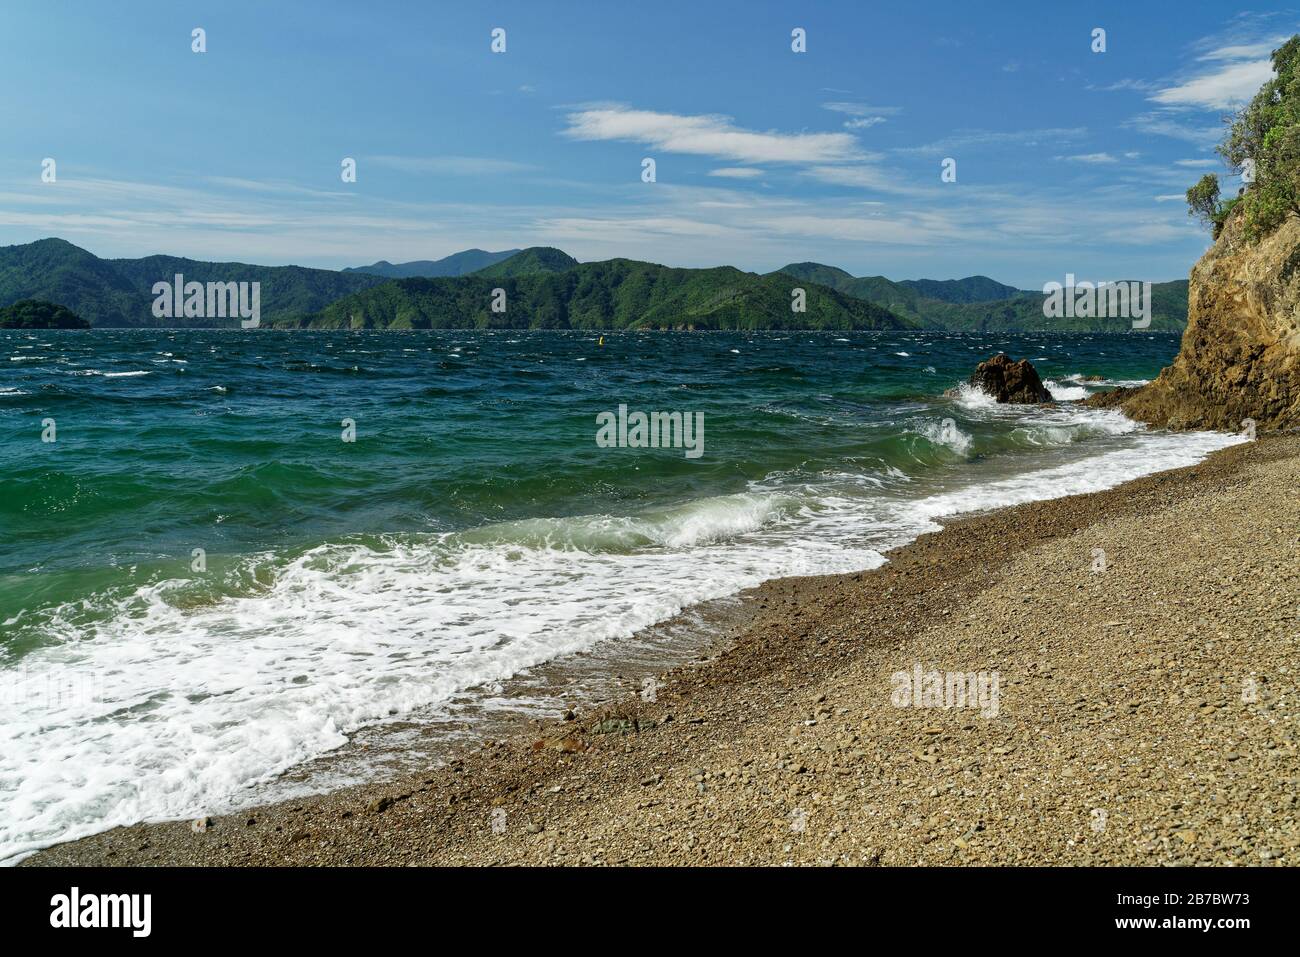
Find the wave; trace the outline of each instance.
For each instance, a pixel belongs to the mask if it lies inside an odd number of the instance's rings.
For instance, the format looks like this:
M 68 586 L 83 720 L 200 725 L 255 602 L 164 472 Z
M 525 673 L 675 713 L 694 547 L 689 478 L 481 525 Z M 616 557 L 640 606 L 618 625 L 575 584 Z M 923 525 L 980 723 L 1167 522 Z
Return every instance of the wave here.
M 140 820 L 184 817 L 236 806 L 249 787 L 341 745 L 355 728 L 448 703 L 461 692 L 665 620 L 692 604 L 719 598 L 785 574 L 824 574 L 873 567 L 883 561 L 878 551 L 793 536 L 746 536 L 793 517 L 807 504 L 782 495 L 748 493 L 706 500 L 629 519 L 597 515 L 504 524 L 472 532 L 381 542 L 327 543 L 290 559 L 267 553 L 236 561 L 225 575 L 244 586 L 239 593 L 196 598 L 196 583 L 174 578 L 49 609 L 26 625 L 41 632 L 47 645 L 27 655 L 23 668 L 0 671 L 0 859 L 16 859 L 42 846 Z M 33 695 L 65 685 L 70 691 L 31 708 Z
M 975 472 L 950 489 L 912 499 L 881 491 L 879 479 L 819 486 L 805 475 L 758 483 L 745 493 L 711 497 L 629 516 L 589 515 L 500 523 L 469 531 L 324 543 L 291 556 L 266 553 L 208 561 L 219 584 L 170 577 L 132 588 L 107 589 L 8 624 L 42 636 L 43 645 L 0 675 L 0 859 L 11 863 L 42 846 L 142 820 L 181 818 L 233 809 L 251 798 L 249 788 L 341 745 L 361 727 L 444 706 L 467 690 L 606 641 L 621 640 L 694 604 L 734 594 L 769 578 L 857 571 L 882 564 L 882 552 L 932 529 L 946 516 L 1097 490 L 1158 470 L 1188 465 L 1242 438 L 1211 433 L 1126 435 L 1140 427 L 1111 412 L 1057 419 L 1132 443 L 1070 462 L 979 481 Z
M 1093 393 L 1088 389 L 1081 386 L 1066 386 L 1057 381 L 1049 379 L 1043 382 L 1055 401 L 1078 401 L 1086 398 Z

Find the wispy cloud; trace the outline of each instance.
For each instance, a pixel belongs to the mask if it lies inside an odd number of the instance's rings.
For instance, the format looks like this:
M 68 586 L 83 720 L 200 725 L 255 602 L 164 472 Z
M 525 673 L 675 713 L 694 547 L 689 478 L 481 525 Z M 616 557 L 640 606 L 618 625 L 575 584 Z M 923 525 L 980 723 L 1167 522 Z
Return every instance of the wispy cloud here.
M 1182 122 L 1165 112 L 1148 112 L 1130 118 L 1122 122 L 1121 126 L 1141 133 L 1168 137 L 1203 146 L 1215 143 L 1222 136 L 1222 130 L 1219 126 L 1202 125 L 1192 125 Z
M 886 106 L 875 106 L 862 103 L 847 101 L 834 101 L 821 104 L 824 109 L 845 114 L 856 117 L 880 116 L 885 117 L 897 115 L 902 112 L 902 107 Z
M 897 178 L 892 178 L 883 171 L 869 166 L 816 166 L 804 171 L 804 175 L 828 184 L 843 186 L 891 191 L 898 189 Z
M 1126 78 L 1103 86 L 1089 84 L 1086 88 L 1091 91 L 1106 92 L 1135 91 L 1148 93 L 1153 92 L 1161 88 L 1160 84 L 1154 81 Z
M 662 152 L 690 154 L 747 163 L 813 164 L 852 161 L 860 155 L 856 138 L 846 133 L 790 133 L 753 131 L 736 126 L 730 117 L 715 115 L 686 115 L 633 109 L 623 106 L 603 106 L 570 113 L 566 118 L 569 125 L 562 134 L 575 140 L 634 142 Z
M 1094 153 L 1070 155 L 1059 155 L 1053 158 L 1059 161 L 1063 161 L 1076 162 L 1090 164 L 1109 164 L 1118 162 L 1117 158 L 1106 152 L 1098 152 Z
M 450 155 L 425 157 L 415 156 L 378 155 L 363 157 L 363 162 L 373 163 L 378 166 L 409 173 L 463 176 L 496 175 L 530 171 L 537 168 L 527 163 L 484 157 Z
M 1273 71 L 1271 61 L 1264 59 L 1228 64 L 1155 93 L 1148 99 L 1164 105 L 1215 110 L 1225 109 L 1248 102 L 1258 90 L 1271 76 Z
M 843 122 L 844 128 L 854 130 L 867 129 L 873 126 L 886 122 L 888 117 L 902 113 L 902 108 L 889 106 L 874 106 L 862 103 L 846 101 L 835 101 L 821 104 L 824 109 L 843 114 L 851 117 Z
M 726 167 L 714 169 L 709 171 L 708 175 L 714 177 L 738 179 L 749 179 L 756 178 L 764 174 L 762 169 L 751 167 Z
M 855 118 L 845 121 L 842 125 L 847 129 L 866 129 L 878 124 L 886 122 L 886 118 L 882 116 L 874 116 L 872 117 L 865 117 Z
M 1286 40 L 1284 35 L 1250 42 L 1228 42 L 1208 47 L 1196 60 L 1203 65 L 1175 84 L 1158 90 L 1148 98 L 1166 107 L 1207 110 L 1223 110 L 1247 103 L 1273 74 L 1270 52 Z M 1202 47 L 1213 41 L 1202 41 Z
M 288 194 L 323 197 L 347 197 L 353 195 L 345 190 L 323 190 L 306 187 L 296 184 L 279 181 L 266 181 L 224 176 L 208 176 L 207 182 L 233 189 L 281 195 Z
M 1034 146 L 1078 138 L 1087 134 L 1087 127 L 1050 128 L 1016 131 L 996 131 L 975 129 L 958 131 L 952 135 L 925 145 L 899 148 L 895 152 L 905 154 L 918 153 L 927 154 L 950 153 L 968 147 L 1009 146 Z

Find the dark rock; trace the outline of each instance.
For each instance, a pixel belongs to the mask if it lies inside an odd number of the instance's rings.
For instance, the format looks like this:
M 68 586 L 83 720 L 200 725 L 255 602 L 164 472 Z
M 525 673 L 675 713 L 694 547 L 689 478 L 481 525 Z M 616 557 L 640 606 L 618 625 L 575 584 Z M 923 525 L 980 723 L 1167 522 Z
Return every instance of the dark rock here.
M 1052 395 L 1043 384 L 1035 368 L 1027 359 L 1013 361 L 1004 353 L 1000 353 L 987 360 L 979 363 L 969 382 L 1002 403 L 1032 404 L 1052 401 Z

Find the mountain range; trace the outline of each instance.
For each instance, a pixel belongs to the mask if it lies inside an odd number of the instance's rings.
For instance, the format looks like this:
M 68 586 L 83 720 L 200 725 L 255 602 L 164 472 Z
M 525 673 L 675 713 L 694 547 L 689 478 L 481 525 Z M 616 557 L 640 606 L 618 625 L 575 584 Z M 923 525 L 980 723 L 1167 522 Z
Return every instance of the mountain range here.
M 794 263 L 764 275 L 728 267 L 685 269 L 626 259 L 582 263 L 553 246 L 494 252 L 472 249 L 442 259 L 394 264 L 385 261 L 341 270 L 210 262 L 160 255 L 134 259 L 102 259 L 64 240 L 52 238 L 0 249 L 0 307 L 28 298 L 61 304 L 96 326 L 220 325 L 222 320 L 154 319 L 152 285 L 181 274 L 187 282 L 259 282 L 263 325 L 295 328 L 523 328 L 840 329 L 933 328 L 953 331 L 986 330 L 1124 331 L 1131 327 L 1128 319 L 1046 319 L 1043 293 L 1018 289 L 980 275 L 958 280 L 890 280 L 881 276 L 855 277 L 843 269 L 812 262 Z M 1153 330 L 1181 331 L 1187 318 L 1187 281 L 1153 284 Z M 801 288 L 803 312 L 791 307 Z
M 436 260 L 421 260 L 398 264 L 382 260 L 368 266 L 346 267 L 342 271 L 346 273 L 362 273 L 390 278 L 434 278 L 463 275 L 481 270 L 513 256 L 522 250 L 516 249 L 493 252 L 473 248 Z
M 980 275 L 958 280 L 907 280 L 895 282 L 882 276 L 854 277 L 844 270 L 808 261 L 785 266 L 779 272 L 840 291 L 846 295 L 871 301 L 922 327 L 958 331 L 996 331 L 1029 330 L 1084 332 L 1089 331 L 1123 332 L 1131 328 L 1130 318 L 1047 318 L 1043 311 L 1044 293 L 1014 288 Z M 1152 312 L 1150 330 L 1181 332 L 1186 323 L 1188 304 L 1188 280 L 1177 280 L 1151 284 Z
M 802 313 L 792 310 L 791 277 L 775 274 L 763 276 L 729 267 L 678 269 L 624 258 L 514 275 L 510 259 L 478 274 L 457 278 L 393 280 L 346 297 L 294 324 L 312 328 L 471 328 L 614 329 L 883 329 L 911 327 L 911 323 L 875 304 L 808 282 Z M 551 251 L 538 251 L 539 258 L 557 265 Z

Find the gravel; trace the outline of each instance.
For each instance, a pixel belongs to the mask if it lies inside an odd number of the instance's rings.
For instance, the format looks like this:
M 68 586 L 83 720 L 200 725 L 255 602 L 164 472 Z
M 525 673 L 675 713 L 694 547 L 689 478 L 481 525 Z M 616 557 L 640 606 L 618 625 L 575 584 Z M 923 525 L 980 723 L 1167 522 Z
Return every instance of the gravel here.
M 624 865 L 1198 864 L 1280 866 L 1300 864 L 1300 765 L 1297 711 L 1300 706 L 1300 437 L 1285 434 L 1226 449 L 1196 467 L 1155 475 L 1106 492 L 1043 502 L 962 520 L 893 553 L 884 567 L 858 575 L 774 580 L 747 594 L 756 614 L 713 655 L 663 674 L 653 703 L 634 695 L 547 725 L 529 725 L 417 776 L 208 819 L 121 828 L 42 851 L 23 864 L 196 865 Z M 920 670 L 997 676 L 996 715 L 989 708 L 896 706 L 897 673 L 913 675 Z

